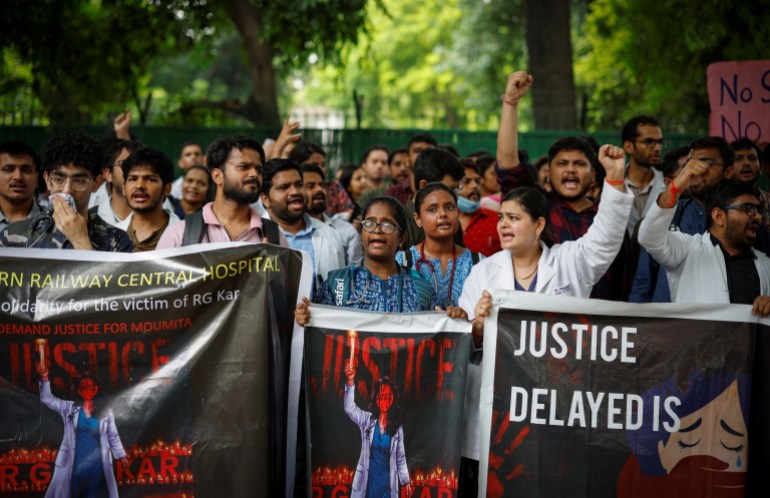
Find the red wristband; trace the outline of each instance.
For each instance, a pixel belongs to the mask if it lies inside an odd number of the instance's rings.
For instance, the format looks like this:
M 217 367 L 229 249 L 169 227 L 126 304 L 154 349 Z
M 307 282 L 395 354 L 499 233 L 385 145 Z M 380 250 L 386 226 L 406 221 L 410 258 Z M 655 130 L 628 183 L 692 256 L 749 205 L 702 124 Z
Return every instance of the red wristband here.
M 607 179 L 605 178 L 606 183 L 607 183 L 610 185 L 623 185 L 625 184 L 625 180 L 624 179 L 618 180 L 613 180 Z

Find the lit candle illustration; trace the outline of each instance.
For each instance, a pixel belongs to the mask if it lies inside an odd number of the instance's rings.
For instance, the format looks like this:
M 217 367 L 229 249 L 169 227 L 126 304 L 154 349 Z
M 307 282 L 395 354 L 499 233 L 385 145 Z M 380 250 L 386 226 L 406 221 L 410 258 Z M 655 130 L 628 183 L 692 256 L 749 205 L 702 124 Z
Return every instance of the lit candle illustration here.
M 348 336 L 350 340 L 350 359 L 349 361 L 351 366 L 353 365 L 355 346 L 357 333 L 355 331 L 351 330 L 348 332 Z
M 35 339 L 35 346 L 39 354 L 40 364 L 45 368 L 45 348 L 47 344 L 47 339 L 43 338 Z

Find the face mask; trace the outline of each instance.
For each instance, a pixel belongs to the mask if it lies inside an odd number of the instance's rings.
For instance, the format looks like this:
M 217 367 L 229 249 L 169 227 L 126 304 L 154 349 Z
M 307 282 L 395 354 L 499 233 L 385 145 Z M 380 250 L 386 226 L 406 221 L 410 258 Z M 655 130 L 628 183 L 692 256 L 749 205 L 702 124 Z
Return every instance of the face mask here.
M 475 213 L 479 209 L 480 205 L 479 201 L 474 202 L 462 196 L 458 196 L 457 203 L 458 208 L 462 213 L 471 214 Z

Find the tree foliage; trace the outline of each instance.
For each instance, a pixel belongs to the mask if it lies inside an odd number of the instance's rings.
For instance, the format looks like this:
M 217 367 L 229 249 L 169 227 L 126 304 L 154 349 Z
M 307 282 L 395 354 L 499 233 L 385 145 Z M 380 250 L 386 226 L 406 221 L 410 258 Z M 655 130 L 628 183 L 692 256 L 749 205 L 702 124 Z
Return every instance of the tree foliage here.
M 709 64 L 720 61 L 768 58 L 767 41 L 770 37 L 770 12 L 759 3 L 737 0 L 698 2 L 691 0 L 673 0 L 665 3 L 648 0 L 592 0 L 584 29 L 585 36 L 577 47 L 576 71 L 578 82 L 585 93 L 590 96 L 587 115 L 589 127 L 602 129 L 619 128 L 625 120 L 636 114 L 644 113 L 656 116 L 670 131 L 707 130 L 709 107 L 706 86 L 706 71 Z

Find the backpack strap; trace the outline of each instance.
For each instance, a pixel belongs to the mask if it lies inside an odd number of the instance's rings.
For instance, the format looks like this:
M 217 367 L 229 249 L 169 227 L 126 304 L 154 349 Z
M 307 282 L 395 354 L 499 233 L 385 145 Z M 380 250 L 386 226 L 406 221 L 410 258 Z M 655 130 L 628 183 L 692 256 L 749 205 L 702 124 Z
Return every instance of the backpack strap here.
M 185 226 L 182 244 L 184 246 L 200 243 L 203 239 L 204 227 L 203 215 L 201 210 L 200 210 L 185 217 Z
M 350 267 L 346 267 L 330 271 L 324 284 L 328 286 L 334 298 L 334 305 L 340 307 L 346 306 L 350 293 L 351 280 L 352 272 Z
M 265 218 L 261 218 L 261 221 L 263 229 L 263 243 L 269 243 L 277 245 L 281 244 L 280 243 L 280 238 L 279 225 L 274 221 L 270 219 Z
M 414 285 L 420 304 L 421 310 L 431 310 L 431 299 L 435 291 L 432 284 L 426 280 L 420 273 L 413 269 L 409 269 L 410 275 Z

